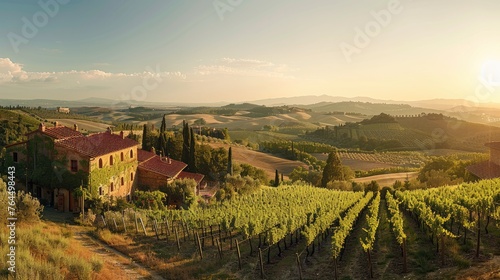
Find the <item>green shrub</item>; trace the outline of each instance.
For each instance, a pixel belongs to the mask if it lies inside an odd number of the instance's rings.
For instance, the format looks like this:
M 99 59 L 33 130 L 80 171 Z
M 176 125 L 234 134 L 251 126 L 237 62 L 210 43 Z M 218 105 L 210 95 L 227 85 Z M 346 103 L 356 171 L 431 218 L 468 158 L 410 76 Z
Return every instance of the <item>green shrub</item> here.
M 32 197 L 31 194 L 19 191 L 16 196 L 16 213 L 17 217 L 20 222 L 31 223 L 36 222 L 40 220 L 41 212 L 43 211 L 43 207 L 37 199 Z M 0 178 L 0 201 L 1 205 L 8 205 L 8 199 L 7 186 L 5 182 Z M 0 211 L 0 219 L 5 220 L 7 217 L 7 211 Z

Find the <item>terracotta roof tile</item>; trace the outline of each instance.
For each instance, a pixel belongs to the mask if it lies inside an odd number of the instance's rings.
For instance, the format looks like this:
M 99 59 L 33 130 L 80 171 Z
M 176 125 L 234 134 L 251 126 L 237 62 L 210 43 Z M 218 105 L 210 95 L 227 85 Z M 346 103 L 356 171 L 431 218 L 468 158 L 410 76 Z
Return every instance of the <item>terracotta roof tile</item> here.
M 5 146 L 6 149 L 13 147 L 23 145 L 25 145 L 29 142 L 25 141 L 21 141 L 23 142 L 19 142 L 11 144 Z
M 143 169 L 151 171 L 170 178 L 176 178 L 179 174 L 187 165 L 183 162 L 170 159 L 170 160 L 165 158 L 161 159 L 157 154 L 155 156 L 148 159 L 139 163 L 139 169 Z
M 141 162 L 148 160 L 156 156 L 156 154 L 140 149 L 138 149 L 138 161 Z
M 75 130 L 64 126 L 58 126 L 56 127 L 47 127 L 46 126 L 45 131 L 38 130 L 28 133 L 29 134 L 33 133 L 38 132 L 42 133 L 52 138 L 59 139 L 63 139 L 73 137 L 80 137 L 84 135 L 80 132 Z
M 120 135 L 112 134 L 108 132 L 103 132 L 86 136 L 69 138 L 58 141 L 56 141 L 56 145 L 59 145 L 79 152 L 83 154 L 91 157 L 95 157 L 100 156 L 120 150 L 134 147 L 138 145 L 137 141 L 127 138 L 122 138 Z
M 198 185 L 202 180 L 203 180 L 204 176 L 203 174 L 187 172 L 186 171 L 182 171 L 178 176 L 177 178 L 180 179 L 194 179 Z
M 500 166 L 496 165 L 496 164 L 489 161 L 487 161 L 472 165 L 467 167 L 467 170 L 481 179 L 489 179 L 496 178 L 500 177 Z

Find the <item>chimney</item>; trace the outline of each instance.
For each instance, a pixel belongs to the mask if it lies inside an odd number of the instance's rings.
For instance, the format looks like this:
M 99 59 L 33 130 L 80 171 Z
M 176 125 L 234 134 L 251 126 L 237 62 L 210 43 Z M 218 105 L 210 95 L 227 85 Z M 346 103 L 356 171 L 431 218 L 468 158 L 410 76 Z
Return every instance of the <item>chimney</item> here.
M 169 164 L 173 163 L 171 162 L 171 158 L 168 158 L 168 164 Z
M 59 122 L 57 121 L 54 122 L 54 127 L 58 127 L 59 126 Z
M 111 127 L 107 127 L 107 133 L 111 134 L 112 132 Z
M 39 129 L 41 132 L 45 132 L 46 127 L 45 126 L 42 122 L 41 124 L 40 122 Z
M 123 131 L 120 131 L 120 136 L 123 140 L 125 138 L 124 133 Z
M 74 124 L 74 130 L 76 131 L 80 131 L 78 129 L 78 125 L 76 124 Z

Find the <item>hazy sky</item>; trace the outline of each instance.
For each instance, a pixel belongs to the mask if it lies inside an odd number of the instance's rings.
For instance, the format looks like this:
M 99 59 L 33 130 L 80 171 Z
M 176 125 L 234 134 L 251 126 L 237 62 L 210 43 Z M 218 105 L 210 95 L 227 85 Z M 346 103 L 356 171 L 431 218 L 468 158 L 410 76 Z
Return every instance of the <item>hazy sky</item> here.
M 377 0 L 319 0 L 315 1 L 265 0 L 219 0 L 187 1 L 145 0 L 141 1 L 95 0 L 0 0 L 0 98 L 21 98 L 80 99 L 90 97 L 104 97 L 125 101 L 129 99 L 171 102 L 193 102 L 240 101 L 289 96 L 310 95 L 366 96 L 380 99 L 411 100 L 438 98 L 474 98 L 488 102 L 500 102 L 500 0 L 403 0 L 399 1 Z M 480 80 L 481 75 L 486 79 L 487 88 Z

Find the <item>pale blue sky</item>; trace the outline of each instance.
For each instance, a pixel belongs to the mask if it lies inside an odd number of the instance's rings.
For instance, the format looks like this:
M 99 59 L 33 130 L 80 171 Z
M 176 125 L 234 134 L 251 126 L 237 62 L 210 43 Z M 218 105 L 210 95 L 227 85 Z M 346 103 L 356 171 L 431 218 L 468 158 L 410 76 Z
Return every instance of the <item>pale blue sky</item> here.
M 233 102 L 283 96 L 314 95 L 366 96 L 385 99 L 408 100 L 435 98 L 472 98 L 480 82 L 478 78 L 484 65 L 488 65 L 488 77 L 498 77 L 500 73 L 500 42 L 500 0 L 456 1 L 407 0 L 393 1 L 369 0 L 349 1 L 225 0 L 183 1 L 147 0 L 142 1 L 64 0 L 41 0 L 42 3 L 57 3 L 57 12 L 50 15 L 34 0 L 0 0 L 0 98 L 25 98 L 76 99 L 94 97 L 172 102 L 205 102 L 228 101 Z M 368 44 L 356 44 L 357 29 L 369 34 Z M 493 96 L 481 96 L 481 101 L 499 102 L 500 88 L 496 87 Z M 36 26 L 37 32 L 27 33 L 24 18 Z M 358 49 L 350 55 L 346 55 L 346 46 Z M 377 23 L 375 14 L 387 16 Z

